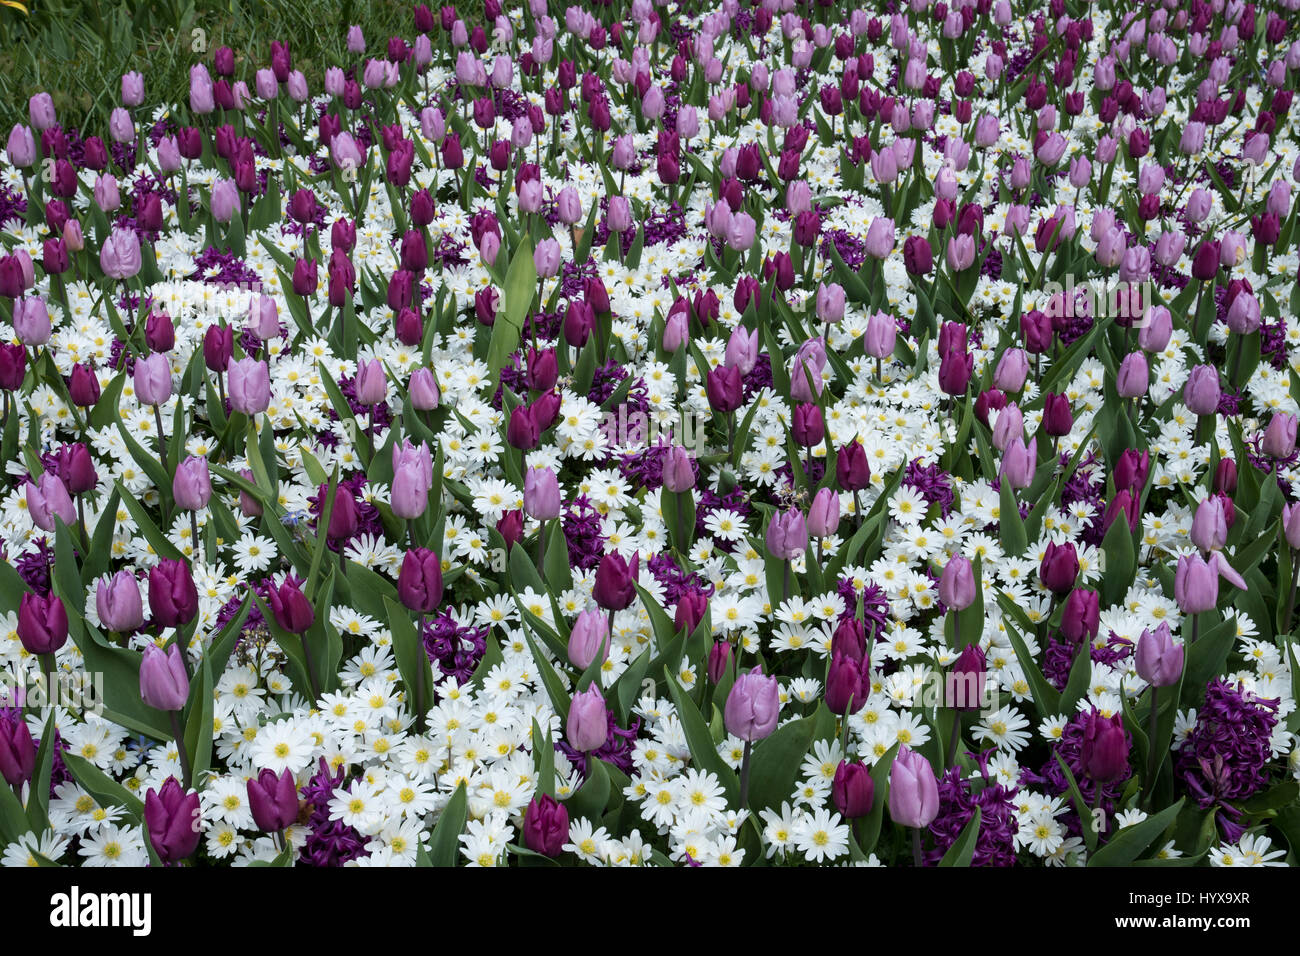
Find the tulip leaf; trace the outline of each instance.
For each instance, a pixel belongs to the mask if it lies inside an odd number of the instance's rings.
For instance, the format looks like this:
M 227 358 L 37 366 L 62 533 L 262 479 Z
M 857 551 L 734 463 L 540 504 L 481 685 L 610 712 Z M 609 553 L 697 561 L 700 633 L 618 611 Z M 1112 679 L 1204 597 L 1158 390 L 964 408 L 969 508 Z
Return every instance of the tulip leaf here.
M 48 828 L 47 809 L 49 798 L 55 730 L 56 707 L 48 707 L 45 725 L 41 733 L 32 776 L 29 783 L 29 794 L 26 814 L 29 827 L 35 833 L 42 833 Z M 46 698 L 52 702 L 57 692 L 58 672 L 52 676 L 52 683 L 46 683 Z
M 1065 687 L 1061 693 L 1059 711 L 1066 714 L 1074 713 L 1076 703 L 1087 694 L 1092 676 L 1091 639 L 1085 638 L 1072 663 Z
M 572 589 L 572 574 L 567 543 L 560 521 L 553 520 L 547 522 L 544 563 L 546 582 L 551 593 L 559 593 Z
M 122 487 L 120 480 L 114 480 L 121 501 L 126 507 L 140 532 L 158 557 L 179 560 L 185 556 L 158 529 L 149 514 L 136 498 Z
M 498 311 L 491 332 L 487 358 L 490 378 L 495 381 L 501 370 L 508 363 L 510 355 L 518 348 L 523 332 L 524 322 L 534 297 L 537 279 L 533 245 L 529 237 L 524 237 L 512 256 L 506 275 L 502 307 Z
M 861 829 L 860 847 L 865 854 L 870 854 L 874 849 L 879 838 L 889 791 L 889 780 L 893 762 L 901 745 L 896 741 L 883 756 L 872 765 L 870 773 L 873 783 L 873 803 L 871 809 L 860 825 Z
M 213 708 L 213 675 L 210 661 L 206 653 L 199 668 L 198 678 L 191 689 L 183 743 L 190 757 L 192 777 L 190 786 L 199 787 L 201 783 L 201 775 L 208 770 L 211 762 L 214 723 Z
M 136 822 L 140 822 L 143 818 L 144 805 L 141 799 L 86 759 L 70 751 L 64 751 L 60 756 L 76 781 L 90 793 L 103 806 L 123 806 Z
M 649 647 L 642 647 L 641 651 L 618 677 L 611 688 L 608 698 L 613 700 L 620 723 L 625 724 L 633 706 L 639 697 L 652 655 Z
M 1207 683 L 1224 670 L 1224 666 L 1236 640 L 1238 631 L 1236 618 L 1228 618 L 1207 631 L 1202 624 L 1202 630 L 1195 642 L 1191 642 L 1191 628 L 1184 628 L 1186 661 L 1183 688 L 1185 705 L 1198 706 L 1197 702 L 1204 694 Z
M 434 679 L 430 663 L 417 627 L 411 620 L 410 611 L 388 597 L 383 600 L 385 611 L 385 618 L 389 623 L 392 635 L 394 655 L 406 691 L 408 708 L 414 713 L 418 712 L 416 699 L 422 673 L 424 684 L 424 702 L 426 708 L 432 704 Z
M 444 808 L 432 832 L 429 845 L 429 860 L 434 867 L 451 867 L 456 865 L 459 843 L 459 836 L 465 825 L 467 814 L 468 802 L 466 785 L 462 780 Z
M 470 678 L 470 683 L 481 688 L 488 673 L 504 660 L 497 638 L 493 633 L 489 632 L 485 641 L 485 651 Z
M 530 740 L 538 782 L 537 789 L 539 793 L 555 797 L 555 778 L 554 743 L 549 732 L 543 733 L 535 717 L 533 717 Z
M 707 724 L 696 705 L 681 686 L 670 668 L 665 668 L 664 675 L 667 689 L 676 709 L 694 763 L 700 770 L 714 773 L 726 791 L 729 803 L 733 803 L 738 799 L 739 783 L 736 775 L 718 753 Z
M 30 830 L 29 825 L 24 808 L 8 784 L 0 788 L 0 834 L 3 834 L 6 844 L 17 840 Z
M 526 620 L 527 614 L 521 609 L 521 615 L 525 620 L 525 638 L 531 651 L 541 679 L 550 699 L 553 710 L 562 718 L 566 717 L 570 706 L 570 699 L 552 665 L 538 647 L 529 632 L 529 626 Z
M 1023 670 L 1031 691 L 1034 704 L 1040 718 L 1044 720 L 1060 713 L 1060 693 L 1046 680 L 1033 656 L 1029 652 L 1017 627 L 1028 623 L 1027 620 L 1013 625 L 1007 618 L 1024 617 L 1019 610 L 1005 593 L 998 592 L 997 597 L 998 604 L 1004 611 L 1004 626 L 1009 640 L 1016 653 L 1016 659 Z
M 602 814 L 609 800 L 611 792 L 611 782 L 609 773 L 603 761 L 591 755 L 588 760 L 588 776 L 581 788 L 564 802 L 571 818 L 584 817 L 594 821 Z
M 1180 797 L 1175 803 L 1136 824 L 1120 829 L 1112 839 L 1090 856 L 1087 867 L 1127 866 L 1135 862 L 1138 856 L 1173 823 L 1185 801 L 1186 797 Z
M 755 813 L 767 808 L 779 808 L 782 800 L 788 800 L 794 789 L 803 759 L 807 753 L 813 739 L 814 721 L 812 717 L 805 717 L 790 722 L 778 728 L 767 738 L 755 744 L 752 751 L 750 768 L 749 809 Z
M 125 426 L 119 418 L 116 425 L 132 457 L 154 484 L 163 500 L 165 511 L 172 501 L 172 492 L 171 481 L 167 471 L 154 453 L 145 450 Z
M 1067 788 L 1073 802 L 1080 821 L 1082 835 L 1090 855 L 1096 851 L 1097 833 L 1094 827 L 1094 816 L 1078 785 L 1077 781 L 1069 766 L 1060 755 L 1059 750 L 1054 749 L 1054 756 L 1062 771 L 1067 781 Z
M 969 867 L 976 847 L 981 826 L 982 812 L 980 807 L 976 806 L 970 819 L 938 863 L 938 867 Z
M 1019 509 L 1015 494 L 1009 482 L 1004 477 L 1001 484 L 999 520 L 1001 532 L 1001 542 L 1007 554 L 1016 557 L 1023 555 L 1028 547 L 1027 533 Z
M 89 545 L 88 552 L 83 559 L 81 574 L 82 583 L 87 586 L 107 571 L 112 557 L 111 544 L 116 525 L 118 508 L 121 502 L 121 497 L 116 484 L 110 490 L 108 498 L 100 512 Z

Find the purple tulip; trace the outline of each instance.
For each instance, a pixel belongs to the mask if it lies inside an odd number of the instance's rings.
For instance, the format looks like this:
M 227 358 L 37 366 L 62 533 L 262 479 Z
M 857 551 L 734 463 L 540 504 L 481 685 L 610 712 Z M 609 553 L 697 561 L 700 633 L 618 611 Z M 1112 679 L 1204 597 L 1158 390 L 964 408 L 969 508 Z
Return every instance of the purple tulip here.
M 300 807 L 299 793 L 292 773 L 286 768 L 277 776 L 273 770 L 263 768 L 256 776 L 249 779 L 246 786 L 250 810 L 255 824 L 259 830 L 269 833 L 278 833 L 297 821 Z
M 181 711 L 189 698 L 190 685 L 179 645 L 172 642 L 165 651 L 150 642 L 145 647 L 139 670 L 139 688 L 141 698 L 146 705 L 162 711 Z
M 729 693 L 724 708 L 724 723 L 728 732 L 743 740 L 750 742 L 765 739 L 775 730 L 778 721 L 780 708 L 779 689 L 776 677 L 764 676 L 758 666 L 738 676 Z
M 891 819 L 899 825 L 921 829 L 928 827 L 939 813 L 939 803 L 937 781 L 931 766 L 925 758 L 909 747 L 903 746 L 899 750 L 891 768 L 889 794 L 889 810 Z
M 67 612 L 61 599 L 53 594 L 45 596 L 25 591 L 20 597 L 16 630 L 23 648 L 32 655 L 53 654 L 63 647 L 68 637 L 68 621 Z
M 278 626 L 283 630 L 292 634 L 302 634 L 310 629 L 315 619 L 315 613 L 310 602 L 301 590 L 296 579 L 286 578 L 279 586 L 271 589 L 268 596 L 273 615 Z
M 953 555 L 948 561 L 941 576 L 938 587 L 940 599 L 948 609 L 961 611 L 969 607 L 974 602 L 977 592 L 977 585 L 973 576 L 973 569 L 970 561 L 961 555 Z
M 1109 719 L 1094 710 L 1089 712 L 1084 730 L 1084 735 L 1079 757 L 1084 773 L 1098 784 L 1105 784 L 1118 779 L 1129 770 L 1128 758 L 1131 746 L 1131 740 L 1120 719 L 1120 714 L 1114 714 Z
M 564 805 L 544 792 L 533 797 L 526 809 L 523 829 L 525 845 L 528 849 L 548 857 L 558 857 L 569 838 L 569 815 Z
M 18 789 L 31 778 L 35 768 L 37 753 L 37 747 L 24 720 L 19 716 L 2 715 L 0 719 L 0 775 L 10 787 Z
M 172 491 L 177 507 L 189 511 L 199 511 L 207 505 L 212 493 L 208 463 L 204 456 L 192 455 L 179 463 L 173 477 Z
M 594 610 L 587 609 L 580 612 L 570 633 L 567 648 L 569 661 L 580 670 L 584 671 L 598 658 L 603 661 L 609 653 L 610 635 L 605 616 Z
M 148 596 L 152 620 L 161 628 L 180 627 L 194 618 L 198 609 L 198 597 L 189 566 L 184 560 L 163 559 L 149 571 Z
M 1183 674 L 1184 650 L 1183 645 L 1174 645 L 1168 622 L 1163 622 L 1154 630 L 1144 629 L 1137 643 L 1134 655 L 1135 667 L 1140 677 L 1154 687 L 1162 687 L 1174 685 Z
M 444 589 L 440 556 L 425 548 L 414 548 L 405 552 L 397 583 L 398 596 L 404 606 L 421 614 L 436 610 L 441 604 Z
M 781 560 L 792 560 L 804 552 L 808 545 L 808 532 L 804 516 L 798 508 L 792 508 L 775 513 L 769 522 L 766 533 L 766 544 L 768 551 L 772 556 Z
M 168 777 L 159 790 L 149 789 L 145 794 L 144 817 L 151 846 L 162 864 L 173 864 L 189 857 L 196 850 L 202 836 L 200 799 L 197 792 L 184 790 L 175 777 Z
M 98 584 L 96 594 L 96 610 L 101 625 L 109 631 L 128 633 L 140 628 L 144 622 L 142 599 L 136 578 L 129 571 L 120 570 L 112 576 L 101 579 Z
M 251 416 L 265 412 L 270 405 L 271 397 L 269 369 L 265 361 L 248 357 L 230 362 L 228 370 L 228 390 L 232 410 Z
M 566 724 L 566 737 L 570 746 L 582 753 L 594 751 L 603 746 L 608 736 L 608 712 L 605 700 L 596 683 L 592 683 L 586 691 L 576 694 L 571 701 Z
M 392 451 L 392 465 L 394 474 L 390 491 L 390 505 L 394 515 L 399 519 L 408 520 L 420 517 L 428 508 L 428 498 L 433 482 L 432 459 L 428 445 L 424 442 L 414 446 L 404 438 L 400 443 L 394 443 Z

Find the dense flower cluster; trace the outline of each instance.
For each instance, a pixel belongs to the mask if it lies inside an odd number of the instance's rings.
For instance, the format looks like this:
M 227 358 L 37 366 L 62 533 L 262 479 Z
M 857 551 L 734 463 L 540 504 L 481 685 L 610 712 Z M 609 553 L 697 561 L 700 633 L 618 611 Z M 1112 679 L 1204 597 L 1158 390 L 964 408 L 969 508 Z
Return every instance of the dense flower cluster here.
M 197 57 L 185 103 L 149 102 L 145 77 L 127 74 L 107 131 L 66 129 L 44 92 L 8 133 L 0 176 L 0 550 L 0 770 L 12 799 L 0 807 L 3 864 L 368 866 L 504 865 L 532 855 L 599 866 L 874 865 L 1294 864 L 1299 760 L 1295 600 L 1300 554 L 1300 293 L 1297 288 L 1299 1 L 1076 5 L 1009 0 L 891 3 L 877 10 L 795 0 L 567 5 L 486 1 L 472 11 L 416 5 L 401 36 L 347 35 L 347 56 L 310 87 L 287 43 Z

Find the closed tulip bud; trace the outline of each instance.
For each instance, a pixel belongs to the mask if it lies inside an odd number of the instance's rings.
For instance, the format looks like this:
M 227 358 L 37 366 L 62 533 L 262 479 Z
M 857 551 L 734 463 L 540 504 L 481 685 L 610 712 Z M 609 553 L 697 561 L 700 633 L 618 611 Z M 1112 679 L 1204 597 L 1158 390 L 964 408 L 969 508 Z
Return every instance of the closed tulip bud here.
M 43 299 L 39 297 L 29 297 L 16 300 L 13 304 L 11 323 L 15 334 L 24 345 L 31 347 L 38 347 L 47 343 L 51 335 L 52 327 L 48 309 Z
M 260 517 L 263 512 L 261 502 L 242 488 L 239 493 L 239 504 L 241 513 L 247 517 Z M 242 469 L 240 475 L 248 482 L 255 484 L 254 474 L 248 469 Z
M 616 552 L 608 552 L 601 559 L 597 568 L 593 589 L 593 597 L 599 606 L 607 610 L 619 611 L 628 608 L 636 598 L 636 583 L 639 564 L 639 556 L 634 554 L 630 562 Z
M 68 396 L 73 399 L 73 404 L 79 408 L 92 408 L 99 399 L 99 376 L 82 364 L 78 363 L 73 366 L 73 370 L 68 381 Z
M 1287 413 L 1277 412 L 1272 417 L 1264 433 L 1260 447 L 1264 454 L 1277 459 L 1287 459 L 1295 452 L 1297 423 L 1296 417 Z
M 1208 552 L 1222 549 L 1226 545 L 1228 530 L 1228 526 L 1221 499 L 1216 495 L 1211 495 L 1200 502 L 1194 515 L 1190 535 L 1192 542 L 1204 552 Z
M 808 532 L 812 537 L 820 539 L 830 537 L 837 532 L 840 519 L 840 506 L 838 494 L 832 488 L 824 487 L 818 491 L 810 505 L 807 523 Z
M 986 659 L 984 652 L 976 642 L 965 646 L 962 651 L 945 676 L 945 691 L 944 706 L 961 711 L 973 711 L 981 708 L 985 699 Z
M 860 662 L 848 656 L 833 657 L 828 672 L 825 693 L 826 708 L 838 716 L 856 713 L 862 708 L 870 691 L 870 678 L 868 670 L 864 668 Z
M 93 490 L 97 484 L 97 474 L 88 450 L 83 443 L 78 442 L 61 446 L 56 455 L 58 472 L 68 492 L 74 496 Z
M 1196 614 L 1212 610 L 1218 603 L 1218 574 L 1215 568 L 1198 555 L 1184 555 L 1179 558 L 1175 574 L 1175 599 L 1184 614 Z
M 663 349 L 669 353 L 674 353 L 685 345 L 689 340 L 688 313 L 683 310 L 671 313 L 666 321 L 663 336 Z
M 404 607 L 421 614 L 432 612 L 440 606 L 444 592 L 441 559 L 434 551 L 422 548 L 412 548 L 405 553 L 399 574 L 397 588 L 399 597 Z
M 141 698 L 146 705 L 162 711 L 179 711 L 184 708 L 188 699 L 190 687 L 179 645 L 171 643 L 166 651 L 151 643 L 146 645 L 139 670 L 139 688 Z
M 776 729 L 780 709 L 779 690 L 776 678 L 763 675 L 759 667 L 754 667 L 751 671 L 739 674 L 728 695 L 724 709 L 724 723 L 728 732 L 745 741 L 755 741 L 765 739 Z
M 172 491 L 177 507 L 189 511 L 198 511 L 205 507 L 210 499 L 212 493 L 208 463 L 206 457 L 195 455 L 188 457 L 177 466 L 173 479 Z
M 540 521 L 551 520 L 560 516 L 562 506 L 560 492 L 556 475 L 552 469 L 544 467 L 533 467 L 526 470 L 524 486 L 524 510 L 527 515 Z
M 1072 542 L 1059 545 L 1050 542 L 1040 563 L 1039 574 L 1040 580 L 1044 586 L 1059 597 L 1071 591 L 1078 576 L 1080 568 L 1076 550 Z
M 1073 418 L 1068 396 L 1063 393 L 1046 393 L 1044 397 L 1045 401 L 1042 422 L 1043 431 L 1048 435 L 1054 437 L 1062 437 L 1068 435 L 1073 427 Z
M 98 583 L 96 594 L 96 610 L 101 626 L 110 631 L 128 633 L 136 630 L 142 626 L 144 621 L 142 599 L 136 579 L 129 571 L 121 570 L 112 576 L 103 578 Z
M 609 651 L 610 635 L 605 616 L 596 611 L 588 609 L 580 613 L 571 630 L 567 648 L 569 661 L 580 670 L 584 671 L 597 659 L 604 661 Z
M 269 602 L 277 625 L 290 634 L 301 634 L 310 629 L 315 619 L 314 611 L 310 602 L 303 593 L 295 579 L 287 578 L 277 587 L 272 589 L 269 594 Z
M 730 668 L 731 660 L 731 646 L 726 640 L 719 640 L 714 642 L 710 650 L 707 668 L 707 676 L 710 683 L 717 685 L 723 678 Z
M 536 421 L 529 411 L 527 406 L 520 405 L 513 409 L 507 424 L 506 441 L 512 447 L 522 451 L 526 451 L 536 447 L 539 439 L 539 432 Z
M 205 365 L 212 372 L 224 372 L 229 368 L 233 352 L 233 331 L 230 327 L 223 325 L 211 325 L 205 330 L 203 349 Z
M 228 373 L 228 389 L 232 410 L 251 416 L 264 412 L 269 408 L 271 398 L 269 368 L 265 361 L 247 357 L 230 363 Z
M 758 333 L 757 329 L 751 332 L 742 325 L 738 325 L 733 331 L 730 337 L 726 348 L 724 365 L 736 368 L 742 376 L 747 376 L 753 369 L 757 362 L 758 350 Z
M 395 517 L 405 521 L 420 517 L 428 508 L 428 498 L 433 482 L 431 453 L 427 444 L 423 442 L 415 446 L 404 438 L 400 443 L 394 443 L 392 451 L 392 465 L 394 474 L 390 492 L 390 505 Z
M 1135 492 L 1139 492 L 1145 487 L 1148 476 L 1150 463 L 1150 457 L 1148 452 L 1139 453 L 1133 449 L 1126 449 L 1116 463 L 1114 471 L 1114 480 L 1116 489 L 1127 488 Z
M 863 444 L 853 441 L 838 450 L 836 462 L 836 478 L 839 485 L 844 491 L 855 492 L 867 488 L 870 484 L 871 473 Z
M 1084 735 L 1079 757 L 1084 773 L 1096 783 L 1103 785 L 1121 778 L 1129 769 L 1128 761 L 1131 745 L 1131 740 L 1117 713 L 1107 719 L 1094 709 L 1090 713 L 1084 729 Z
M 189 566 L 184 560 L 163 559 L 149 571 L 148 597 L 152 621 L 161 628 L 180 627 L 194 618 L 198 608 L 198 597 Z
M 1091 640 L 1096 637 L 1099 627 L 1099 594 L 1095 591 L 1077 588 L 1069 593 L 1064 602 L 1061 626 L 1061 632 L 1067 639 L 1076 642 L 1086 639 Z
M 937 780 L 931 765 L 924 757 L 909 747 L 903 746 L 899 750 L 890 771 L 889 804 L 890 817 L 896 824 L 920 829 L 928 827 L 939 813 L 939 802 Z
M 939 582 L 939 598 L 949 610 L 964 610 L 973 604 L 977 593 L 977 585 L 973 576 L 973 569 L 970 561 L 961 555 L 954 555 L 947 562 Z
M 1118 395 L 1122 398 L 1137 398 L 1146 394 L 1149 386 L 1149 370 L 1147 361 L 1144 353 L 1140 351 L 1135 351 L 1128 354 L 1121 363 L 1118 373 L 1116 386 Z
M 1295 505 L 1287 504 L 1283 506 L 1283 527 L 1285 536 L 1289 546 L 1294 549 L 1300 547 L 1300 504 Z
M 1217 493 L 1230 495 L 1235 492 L 1237 485 L 1237 469 L 1234 459 L 1225 458 L 1220 460 L 1215 472 L 1214 487 Z
M 76 512 L 66 485 L 60 477 L 50 472 L 44 472 L 35 483 L 28 480 L 25 485 L 25 496 L 28 513 L 35 525 L 47 533 L 54 533 L 57 528 L 57 518 L 70 527 L 76 520 Z
M 1183 391 L 1183 402 L 1196 415 L 1211 415 L 1217 412 L 1221 397 L 1218 370 L 1211 365 L 1199 365 L 1192 368 Z
M 781 560 L 792 560 L 804 552 L 808 545 L 808 533 L 805 519 L 801 511 L 795 507 L 774 514 L 769 522 L 766 534 L 766 544 L 769 554 Z
M 1028 374 L 1029 367 L 1026 353 L 1020 348 L 1011 348 L 1004 352 L 996 367 L 993 381 L 994 387 L 1009 393 L 1020 391 L 1023 387 Z
M 1168 623 L 1163 621 L 1155 630 L 1144 629 L 1137 643 L 1134 655 L 1135 667 L 1139 676 L 1153 687 L 1166 687 L 1177 683 L 1183 673 L 1184 655 L 1184 646 L 1174 644 Z
M 918 236 L 910 236 L 904 243 L 904 264 L 909 275 L 918 276 L 928 275 L 933 270 L 933 254 L 931 246 L 926 238 Z
M 791 425 L 791 430 L 796 443 L 801 447 L 809 448 L 820 444 L 824 436 L 824 424 L 820 407 L 811 403 L 801 403 L 795 407 Z
M 539 793 L 533 797 L 526 809 L 523 830 L 525 846 L 532 851 L 551 858 L 559 856 L 569 839 L 569 814 L 564 805 L 546 793 Z
M 819 319 L 824 322 L 835 323 L 843 320 L 845 309 L 845 290 L 837 283 L 826 284 L 819 283 L 816 298 L 816 313 Z
M 200 798 L 197 792 L 185 792 L 175 777 L 168 777 L 159 790 L 149 789 L 145 794 L 144 815 L 151 847 L 164 865 L 176 863 L 191 856 L 197 848 L 202 835 Z
M 24 720 L 20 717 L 0 716 L 0 775 L 10 787 L 18 789 L 31 778 L 35 768 L 37 753 L 37 747 Z
M 268 833 L 278 833 L 297 821 L 300 804 L 298 790 L 292 773 L 287 767 L 277 776 L 273 770 L 263 768 L 256 776 L 249 779 L 246 786 L 249 807 L 255 824 L 260 831 Z
M 360 362 L 354 381 L 356 401 L 365 407 L 374 406 L 386 400 L 387 394 L 387 378 L 382 364 L 377 357 L 365 362 Z
M 172 372 L 170 362 L 165 355 L 154 353 L 136 360 L 133 375 L 133 384 L 136 397 L 144 405 L 159 406 L 166 403 L 171 396 L 172 390 Z
M 670 447 L 664 456 L 662 478 L 664 488 L 673 493 L 678 494 L 688 491 L 694 487 L 696 481 L 692 459 L 689 453 L 683 447 L 674 445 Z
M 566 723 L 566 737 L 570 746 L 582 753 L 595 751 L 604 745 L 609 734 L 608 712 L 605 700 L 596 683 L 592 683 L 586 691 L 576 694 L 572 699 Z
M 1021 437 L 1017 436 L 1010 441 L 1003 454 L 1000 475 L 1013 489 L 1026 489 L 1032 483 L 1036 468 L 1036 436 L 1027 446 Z
M 63 647 L 68 638 L 68 615 L 62 600 L 53 594 L 45 596 L 25 591 L 20 598 L 16 631 L 23 648 L 32 655 L 53 654 Z
M 891 315 L 877 311 L 869 318 L 864 336 L 864 348 L 867 355 L 882 360 L 890 357 L 894 354 L 897 332 L 897 323 Z
M 743 382 L 739 369 L 725 366 L 720 366 L 709 371 L 706 378 L 706 392 L 710 406 L 716 413 L 727 414 L 739 408 L 743 400 Z

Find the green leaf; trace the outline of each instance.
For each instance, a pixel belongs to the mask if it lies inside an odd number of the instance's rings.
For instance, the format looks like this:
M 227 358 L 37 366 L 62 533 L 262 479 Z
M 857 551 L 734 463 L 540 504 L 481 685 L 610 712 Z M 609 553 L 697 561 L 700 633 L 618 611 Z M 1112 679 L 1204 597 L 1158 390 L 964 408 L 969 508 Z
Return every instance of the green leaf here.
M 788 800 L 793 791 L 803 758 L 806 754 L 813 739 L 814 721 L 810 716 L 786 723 L 769 736 L 752 747 L 748 801 L 750 810 L 756 813 L 762 809 L 778 808 L 783 800 Z
M 144 802 L 121 784 L 114 780 L 93 764 L 76 754 L 66 750 L 62 755 L 62 759 L 74 778 L 103 806 L 124 806 L 137 822 L 143 819 Z
M 489 376 L 495 381 L 500 371 L 507 363 L 511 354 L 518 348 L 523 331 L 524 321 L 534 297 L 537 275 L 533 257 L 534 252 L 531 239 L 524 236 L 511 259 L 506 276 L 503 308 L 499 311 L 492 329 L 488 352 Z
M 681 686 L 670 669 L 665 668 L 664 674 L 666 685 L 675 707 L 694 763 L 700 769 L 715 773 L 726 791 L 729 803 L 738 799 L 739 785 L 736 775 L 718 753 L 708 726 L 696 705 Z
M 1185 798 L 1179 798 L 1177 802 L 1137 824 L 1122 829 L 1104 846 L 1091 855 L 1087 863 L 1088 867 L 1125 866 L 1132 864 L 1142 852 L 1171 825 L 1182 808 Z
M 1001 485 L 999 518 L 1001 531 L 1001 542 L 1007 554 L 1016 557 L 1023 555 L 1029 546 L 1024 522 L 1020 515 L 1014 491 L 1009 482 L 1004 480 Z
M 565 804 L 571 818 L 584 817 L 594 820 L 602 814 L 609 800 L 611 792 L 611 784 L 609 772 L 603 762 L 593 757 L 589 762 L 589 771 L 588 778 L 578 792 L 567 799 Z
M 431 834 L 429 850 L 429 860 L 434 867 L 451 867 L 456 865 L 459 845 L 458 837 L 463 829 L 467 818 L 467 793 L 466 784 L 462 781 L 448 802 Z
M 982 813 L 978 805 L 974 811 L 973 815 L 939 862 L 938 867 L 969 867 L 975 850 L 980 830 Z

